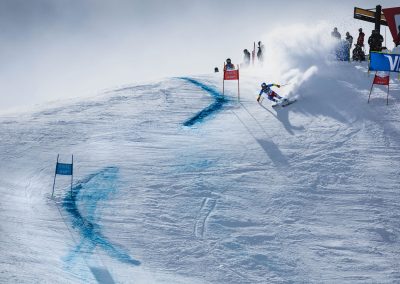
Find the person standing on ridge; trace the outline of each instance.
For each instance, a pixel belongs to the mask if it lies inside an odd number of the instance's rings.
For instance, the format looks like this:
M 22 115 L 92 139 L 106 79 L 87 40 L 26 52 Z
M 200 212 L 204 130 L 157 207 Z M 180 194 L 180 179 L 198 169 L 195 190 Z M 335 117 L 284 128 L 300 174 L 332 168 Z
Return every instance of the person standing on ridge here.
M 356 44 L 354 49 L 353 50 L 352 55 L 353 53 L 353 57 L 352 57 L 354 61 L 365 61 L 365 53 L 360 45 Z
M 349 34 L 351 33 L 347 32 L 346 33 L 345 43 L 348 43 L 345 45 L 345 49 L 347 50 L 349 57 L 349 62 L 351 58 L 350 54 L 351 56 L 351 50 L 353 42 L 353 37 Z
M 365 35 L 362 30 L 362 28 L 359 28 L 359 36 L 358 36 L 356 45 L 360 46 L 361 48 L 364 47 L 364 39 Z
M 258 42 L 258 46 L 257 57 L 258 59 L 261 64 L 263 63 L 264 55 L 264 46 L 261 41 Z
M 246 49 L 244 49 L 244 61 L 243 65 L 244 67 L 248 67 L 250 64 L 250 56 L 251 56 L 249 51 Z
M 253 49 L 251 54 L 252 58 L 252 65 L 254 66 L 255 57 L 256 55 L 256 50 L 255 52 L 256 46 L 254 41 L 253 45 Z
M 336 39 L 339 40 L 341 40 L 341 35 L 338 31 L 337 27 L 336 26 L 332 32 L 331 31 L 331 36 Z
M 345 38 L 348 43 L 349 43 L 350 47 L 351 47 L 353 42 L 353 38 L 348 31 L 347 33 L 346 31 L 346 38 Z
M 373 51 L 377 51 L 377 52 L 381 51 L 383 40 L 384 42 L 383 36 L 376 30 L 372 30 L 372 33 L 368 40 L 368 43 L 370 47 L 370 53 Z
M 231 70 L 235 70 L 235 65 L 233 64 L 232 63 L 230 58 L 228 58 L 226 59 L 225 70 L 227 71 Z

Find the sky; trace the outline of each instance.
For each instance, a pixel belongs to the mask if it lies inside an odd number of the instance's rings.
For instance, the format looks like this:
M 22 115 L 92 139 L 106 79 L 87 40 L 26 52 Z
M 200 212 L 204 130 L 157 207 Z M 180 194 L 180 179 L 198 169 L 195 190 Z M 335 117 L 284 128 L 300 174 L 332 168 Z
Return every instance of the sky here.
M 313 26 L 321 22 L 337 27 L 343 36 L 347 30 L 356 38 L 358 27 L 364 27 L 368 36 L 374 25 L 353 19 L 354 6 L 370 9 L 380 3 L 384 8 L 396 6 L 396 1 L 324 1 L 310 0 L 306 1 L 222 0 L 90 0 L 0 0 L 0 111 L 19 110 L 39 104 L 70 98 L 95 95 L 105 90 L 127 85 L 156 80 L 167 77 L 210 73 L 229 56 L 235 64 L 241 62 L 243 48 L 251 49 L 254 41 L 262 40 L 268 42 L 268 34 L 278 27 L 287 26 L 296 31 L 296 26 Z M 391 43 L 391 36 L 387 29 L 387 41 Z

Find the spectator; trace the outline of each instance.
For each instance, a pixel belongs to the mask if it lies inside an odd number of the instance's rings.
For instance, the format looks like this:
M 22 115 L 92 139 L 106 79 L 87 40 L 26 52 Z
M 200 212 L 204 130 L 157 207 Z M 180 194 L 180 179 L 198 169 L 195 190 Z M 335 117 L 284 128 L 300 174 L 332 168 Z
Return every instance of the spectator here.
M 348 60 L 349 62 L 351 58 L 350 54 L 353 42 L 353 38 L 348 31 L 347 33 L 346 31 L 346 36 L 344 46 L 345 48 L 348 53 Z M 346 56 L 347 58 L 347 55 Z
M 264 50 L 264 46 L 261 41 L 258 42 L 258 46 L 257 57 L 258 59 L 261 64 L 263 63 Z
M 358 36 L 356 45 L 360 46 L 362 48 L 364 45 L 364 39 L 365 35 L 362 30 L 362 28 L 359 28 L 359 36 Z
M 227 60 L 226 58 L 225 70 L 235 70 L 235 68 L 234 63 L 233 65 L 230 58 L 228 58 Z
M 357 44 L 356 44 L 354 49 L 352 53 L 353 55 L 353 60 L 356 61 L 365 61 L 365 53 L 362 48 L 361 45 Z
M 246 49 L 244 49 L 244 61 L 243 65 L 244 67 L 248 67 L 250 63 L 250 52 Z
M 381 51 L 383 41 L 384 41 L 383 37 L 377 30 L 373 30 L 371 35 L 368 40 L 368 43 L 370 47 L 370 52 L 373 51 L 377 51 L 377 52 Z
M 352 46 L 353 42 L 353 38 L 348 31 L 347 33 L 346 31 L 346 38 L 345 38 L 348 43 L 349 43 L 350 47 Z
M 256 56 L 256 52 L 255 49 L 256 51 L 255 43 L 254 41 L 254 46 L 251 54 L 252 62 L 253 67 L 254 66 L 255 56 Z
M 339 40 L 341 40 L 341 35 L 338 31 L 337 27 L 336 26 L 332 32 L 331 31 L 331 36 L 336 39 Z

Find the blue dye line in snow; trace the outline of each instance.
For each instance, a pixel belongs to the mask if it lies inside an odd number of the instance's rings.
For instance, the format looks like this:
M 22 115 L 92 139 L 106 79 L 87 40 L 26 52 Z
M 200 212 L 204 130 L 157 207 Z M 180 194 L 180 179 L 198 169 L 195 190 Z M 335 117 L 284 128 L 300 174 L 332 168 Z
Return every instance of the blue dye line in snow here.
M 179 79 L 185 80 L 199 87 L 205 91 L 212 95 L 215 100 L 212 104 L 202 110 L 194 116 L 183 123 L 184 126 L 193 126 L 194 124 L 202 122 L 205 118 L 218 111 L 222 109 L 223 105 L 228 101 L 222 94 L 213 88 L 191 78 L 186 77 L 182 77 Z
M 114 167 L 108 167 L 100 171 L 89 176 L 84 180 L 72 188 L 72 192 L 65 197 L 62 204 L 64 209 L 69 213 L 72 218 L 72 226 L 79 231 L 82 237 L 80 244 L 65 258 L 67 262 L 72 261 L 76 256 L 87 253 L 92 254 L 94 249 L 98 246 L 108 253 L 112 257 L 124 263 L 135 265 L 140 265 L 140 261 L 134 259 L 130 256 L 121 248 L 111 243 L 101 232 L 101 227 L 96 222 L 99 217 L 96 215 L 97 203 L 103 200 L 107 200 L 109 195 L 116 191 L 116 183 L 118 176 L 118 168 Z M 78 202 L 81 208 L 85 210 L 85 216 L 78 210 Z

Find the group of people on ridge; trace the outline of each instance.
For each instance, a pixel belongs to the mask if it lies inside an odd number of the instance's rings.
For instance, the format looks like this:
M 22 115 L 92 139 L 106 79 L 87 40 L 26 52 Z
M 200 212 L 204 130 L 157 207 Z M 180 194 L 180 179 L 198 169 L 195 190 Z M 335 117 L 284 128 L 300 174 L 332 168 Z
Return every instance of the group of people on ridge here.
M 248 49 L 244 49 L 243 52 L 244 56 L 243 60 L 243 64 L 240 65 L 245 68 L 250 66 L 251 58 L 253 55 L 253 61 L 255 56 L 256 56 L 260 64 L 262 64 L 264 59 L 264 46 L 260 40 L 258 43 L 258 49 L 256 54 L 255 55 L 255 50 L 252 52 L 253 54 L 250 53 Z M 230 58 L 227 58 L 226 61 L 225 66 L 225 70 L 235 70 L 236 68 L 234 64 L 232 62 Z M 217 70 L 217 69 L 218 68 L 214 69 Z
M 358 61 L 364 61 L 365 59 L 364 44 L 365 34 L 360 27 L 358 38 L 352 53 L 353 57 L 353 60 Z M 372 30 L 371 36 L 369 37 L 367 42 L 369 46 L 369 52 L 377 51 L 379 52 L 385 49 L 382 44 L 384 40 L 383 36 L 380 34 L 378 30 Z M 345 42 L 350 48 L 353 44 L 353 38 L 348 31 L 346 32 Z M 341 39 L 341 35 L 336 27 L 335 27 L 331 34 L 332 37 L 340 41 Z M 398 37 L 400 39 L 400 33 Z M 400 31 L 400 25 L 399 28 Z
M 264 46 L 260 40 L 258 43 L 258 47 L 256 55 L 258 60 L 261 65 L 263 64 L 264 56 Z M 246 67 L 250 66 L 251 56 L 250 51 L 249 53 L 248 49 L 244 49 L 243 52 L 244 54 L 243 65 L 241 66 Z M 252 53 L 253 59 L 254 61 L 255 53 L 255 49 Z

